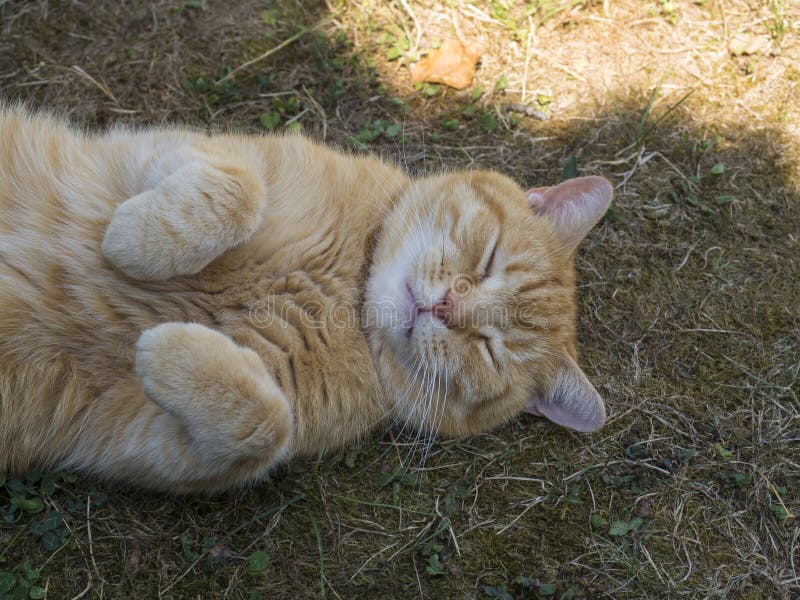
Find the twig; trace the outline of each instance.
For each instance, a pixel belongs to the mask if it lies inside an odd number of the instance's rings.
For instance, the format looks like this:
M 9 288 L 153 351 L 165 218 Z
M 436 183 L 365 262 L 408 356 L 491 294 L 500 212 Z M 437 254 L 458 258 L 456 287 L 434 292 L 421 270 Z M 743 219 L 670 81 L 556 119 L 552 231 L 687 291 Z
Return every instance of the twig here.
M 673 273 L 676 273 L 682 269 L 688 261 L 689 258 L 697 243 L 691 245 L 685 256 L 681 262 L 673 271 Z
M 338 594 L 327 577 L 323 575 L 324 583 L 326 583 L 335 596 L 340 600 L 342 600 L 341 596 Z
M 380 508 L 392 509 L 427 516 L 435 516 L 435 514 L 430 512 L 415 510 L 395 505 L 361 500 L 347 496 L 336 494 L 333 495 L 335 497 L 358 504 Z
M 310 108 L 305 108 L 305 109 L 293 117 L 284 124 L 284 126 L 288 125 L 297 121 L 304 115 L 312 109 Z
M 92 586 L 92 580 L 90 572 L 89 575 L 89 580 L 86 587 L 79 593 L 71 599 L 74 600 L 79 600 L 87 595 L 90 590 L 91 590 Z
M 524 515 L 532 508 L 540 504 L 546 500 L 548 496 L 541 496 L 531 500 L 527 507 L 510 522 L 497 531 L 498 536 L 504 533 L 508 529 L 512 526 Z
M 371 561 L 384 552 L 391 549 L 395 546 L 401 542 L 399 540 L 380 550 L 369 557 L 350 577 L 347 581 L 347 584 L 354 579 Z
M 98 89 L 118 106 L 119 106 L 119 102 L 111 91 L 108 86 L 89 75 L 86 71 L 79 66 L 73 64 L 71 70 L 87 80 L 98 88 Z
M 324 557 L 320 532 L 316 521 L 310 511 L 307 511 L 311 520 L 317 543 L 319 555 L 320 586 L 321 596 L 325 599 L 325 586 L 324 563 Z
M 461 557 L 461 553 L 457 538 L 453 529 L 452 524 L 439 510 L 439 496 L 436 496 L 435 509 L 436 514 L 446 522 L 448 526 L 447 528 L 449 532 L 455 548 L 457 556 Z
M 421 582 L 415 559 L 416 558 L 412 557 L 412 564 L 414 567 L 415 572 L 418 584 L 420 594 L 420 598 L 424 598 L 425 597 L 422 589 Z
M 95 558 L 93 550 L 93 540 L 91 527 L 90 522 L 90 504 L 91 496 L 87 496 L 86 509 L 86 517 L 87 531 L 89 546 L 89 553 L 92 564 L 98 579 L 103 582 L 105 582 L 100 574 Z
M 324 110 L 320 104 L 314 99 L 312 95 L 306 87 L 307 86 L 303 86 L 303 90 L 306 96 L 316 111 L 321 117 L 323 126 L 322 139 L 325 140 L 327 136 L 327 116 Z
M 218 545 L 225 543 L 240 531 L 253 522 L 258 521 L 271 514 L 282 510 L 296 503 L 305 498 L 305 494 L 300 494 L 287 501 L 275 506 L 269 508 L 251 519 L 246 521 L 235 528 L 222 538 L 220 540 Z M 213 547 L 211 547 L 201 553 L 189 566 L 181 575 L 174 580 L 165 588 L 159 591 L 159 596 L 163 595 L 189 574 L 196 565 L 210 553 Z
M 526 43 L 526 52 L 522 84 L 521 101 L 524 105 L 526 98 L 528 74 L 531 54 L 531 41 L 535 34 L 535 26 L 530 15 L 528 18 L 528 24 L 529 28 Z
M 296 41 L 306 34 L 313 32 L 319 29 L 330 22 L 330 18 L 319 22 L 310 29 L 302 28 L 296 33 L 285 40 L 276 46 L 268 50 L 259 56 L 244 63 L 234 69 L 214 84 L 217 86 L 232 78 L 237 72 L 265 59 L 275 53 Z
M 419 21 L 415 13 L 412 8 L 408 3 L 407 0 L 398 0 L 399 3 L 411 18 L 414 24 L 416 35 L 415 44 L 412 52 L 416 52 L 419 48 L 420 43 L 422 35 L 422 29 Z
M 455 7 L 451 7 L 450 16 L 454 31 L 458 40 L 466 47 L 468 43 L 461 30 L 460 26 L 458 22 L 457 13 Z
M 679 329 L 675 331 L 679 333 L 687 332 L 710 333 L 722 333 L 726 334 L 747 335 L 751 335 L 748 333 L 739 331 L 731 330 L 716 329 L 706 328 L 691 328 L 687 329 Z
M 531 49 L 531 54 L 543 62 L 565 73 L 587 85 L 589 84 L 586 79 L 575 71 L 567 67 L 549 59 L 535 49 Z

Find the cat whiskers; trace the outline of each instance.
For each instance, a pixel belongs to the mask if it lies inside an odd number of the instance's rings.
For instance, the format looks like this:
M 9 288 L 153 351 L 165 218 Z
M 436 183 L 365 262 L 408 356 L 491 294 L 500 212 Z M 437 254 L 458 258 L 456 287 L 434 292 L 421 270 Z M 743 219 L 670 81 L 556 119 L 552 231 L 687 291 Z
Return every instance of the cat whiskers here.
M 424 425 L 430 412 L 431 404 L 431 391 L 436 379 L 436 374 L 434 369 L 429 370 L 426 364 L 424 375 L 417 394 L 414 404 L 411 408 L 404 426 L 403 431 L 407 425 L 411 425 L 416 420 L 419 424 L 414 435 L 414 438 L 409 447 L 408 460 L 403 462 L 409 466 L 419 444 L 424 430 Z M 414 418 L 421 412 L 419 418 Z
M 435 397 L 432 395 L 430 402 L 433 406 L 433 414 L 430 420 L 430 426 L 424 428 L 426 433 L 419 469 L 423 469 L 430 451 L 435 441 L 437 433 L 437 424 L 441 418 L 440 416 L 440 408 L 442 417 L 444 414 L 444 406 L 439 407 L 441 403 L 441 387 L 442 377 L 436 377 Z
M 417 383 L 417 394 L 414 400 L 410 401 L 410 408 L 404 418 L 402 412 L 406 407 L 400 407 L 400 412 L 395 416 L 394 424 L 397 424 L 398 419 L 402 419 L 402 425 L 400 430 L 392 440 L 396 444 L 398 440 L 403 434 L 411 423 L 413 415 L 415 414 L 419 406 L 419 401 L 428 376 L 428 367 L 421 358 L 420 365 L 424 367 L 423 373 L 421 381 L 417 382 L 417 376 L 415 376 L 411 383 L 411 392 L 413 394 L 414 384 Z M 403 404 L 409 404 L 404 401 Z
M 413 362 L 410 371 L 414 371 L 414 374 L 409 381 L 403 393 L 390 403 L 386 410 L 375 422 L 375 424 L 379 423 L 391 412 L 395 413 L 386 430 L 392 432 L 396 427 L 401 426 L 400 431 L 394 431 L 392 439 L 392 444 L 380 455 L 379 460 L 382 460 L 385 456 L 392 448 L 396 448 L 398 440 L 408 424 L 407 420 L 402 418 L 402 407 L 407 401 L 410 394 L 413 390 L 418 377 L 423 365 L 423 361 L 421 358 Z
M 398 442 L 414 422 L 420 423 L 410 447 L 408 460 L 402 461 L 408 466 L 419 445 L 424 443 L 423 464 L 426 460 L 444 416 L 444 403 L 441 398 L 442 386 L 442 377 L 423 363 L 426 359 L 422 356 L 414 361 L 409 372 L 414 372 L 403 393 L 381 417 L 381 421 L 392 409 L 396 411 L 390 427 L 394 429 L 402 421 L 401 427 L 393 437 L 393 445 Z M 420 207 L 428 198 L 421 198 L 419 189 L 411 188 L 407 209 L 401 215 L 406 237 L 413 245 L 415 255 L 412 260 L 412 264 L 418 263 L 420 257 L 425 250 L 424 223 L 429 214 L 421 215 Z M 371 170 L 370 175 L 378 188 L 382 190 L 390 205 L 380 207 L 382 218 L 387 218 L 390 212 L 398 208 L 399 199 L 392 196 Z M 400 152 L 401 160 L 406 172 L 410 171 L 406 155 L 403 136 Z M 389 330 L 383 330 L 381 334 L 383 338 L 389 335 Z M 416 387 L 416 397 L 411 398 Z M 444 249 L 444 237 L 440 243 Z M 411 226 L 415 219 L 417 227 Z M 442 262 L 444 259 L 444 250 L 442 249 Z M 368 153 L 374 156 L 373 152 L 368 149 Z M 402 128 L 405 133 L 405 120 Z M 447 382 L 443 383 L 446 391 Z
M 425 385 L 426 393 L 420 404 L 424 407 L 424 412 L 419 420 L 419 424 L 415 438 L 410 450 L 408 464 L 411 465 L 411 459 L 416 452 L 417 448 L 420 444 L 427 446 L 429 432 L 426 423 L 431 422 L 435 422 L 439 406 L 438 391 L 440 388 L 440 377 L 433 368 L 429 382 Z M 434 411 L 432 420 L 431 418 L 431 411 Z M 436 396 L 435 405 L 434 402 L 434 396 Z M 432 427 L 430 433 L 433 434 Z
M 445 414 L 448 395 L 448 373 L 447 366 L 445 363 L 444 368 L 444 393 L 441 399 L 441 412 L 437 418 L 435 414 L 433 420 L 430 434 L 426 448 L 420 464 L 420 469 L 424 468 L 426 462 L 431 449 L 438 437 L 439 433 Z M 439 400 L 437 396 L 437 408 Z
M 382 418 L 394 410 L 395 414 L 390 427 L 394 427 L 401 424 L 405 425 L 407 421 L 401 418 L 398 408 L 405 404 L 408 399 L 409 395 L 414 388 L 414 385 L 423 366 L 423 361 L 421 358 L 412 365 L 412 370 L 416 367 L 414 374 L 407 385 L 402 395 L 395 401 L 394 405 L 390 405 L 384 413 Z M 396 443 L 398 435 L 392 440 Z

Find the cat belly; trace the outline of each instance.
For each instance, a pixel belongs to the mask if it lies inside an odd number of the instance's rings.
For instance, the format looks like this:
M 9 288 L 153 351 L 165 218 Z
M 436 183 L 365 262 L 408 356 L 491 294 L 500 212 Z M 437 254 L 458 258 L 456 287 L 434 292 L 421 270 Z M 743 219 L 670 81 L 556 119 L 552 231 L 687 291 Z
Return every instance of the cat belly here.
M 384 416 L 380 387 L 360 325 L 358 279 L 362 269 L 361 241 L 340 242 L 331 236 L 283 238 L 282 247 L 259 240 L 225 255 L 198 274 L 156 283 L 137 282 L 114 270 L 101 254 L 101 240 L 117 199 L 109 201 L 107 209 L 61 195 L 40 199 L 48 205 L 22 212 L 6 203 L 0 213 L 0 366 L 0 469 L 18 472 L 34 466 L 68 465 L 100 471 L 96 465 L 74 459 L 76 455 L 101 457 L 115 423 L 109 422 L 115 414 L 135 415 L 129 410 L 113 411 L 114 403 L 128 403 L 135 394 L 114 391 L 133 389 L 135 343 L 143 331 L 167 322 L 200 323 L 231 337 L 237 344 L 255 350 L 288 398 L 293 412 L 295 429 L 290 453 L 308 455 L 339 447 L 366 433 Z
M 300 270 L 278 275 L 266 265 L 241 265 L 240 282 L 219 295 L 220 307 L 217 314 L 218 329 L 228 335 L 238 344 L 256 352 L 288 398 L 295 414 L 295 433 L 292 444 L 292 454 L 314 454 L 322 450 L 336 448 L 369 431 L 383 416 L 380 387 L 360 324 L 360 308 L 351 285 L 333 278 L 321 282 L 308 272 Z M 212 267 L 208 274 L 219 280 Z

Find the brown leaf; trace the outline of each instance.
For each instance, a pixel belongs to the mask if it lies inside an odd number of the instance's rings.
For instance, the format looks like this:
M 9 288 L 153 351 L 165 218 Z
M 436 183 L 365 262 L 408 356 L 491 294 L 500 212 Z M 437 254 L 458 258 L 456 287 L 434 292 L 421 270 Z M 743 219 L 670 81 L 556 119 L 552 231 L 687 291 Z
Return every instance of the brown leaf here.
M 463 89 L 471 85 L 477 62 L 483 52 L 480 47 L 473 45 L 466 47 L 459 41 L 451 39 L 444 42 L 439 49 L 433 51 L 411 68 L 412 82 L 422 82 L 441 83 L 456 89 Z

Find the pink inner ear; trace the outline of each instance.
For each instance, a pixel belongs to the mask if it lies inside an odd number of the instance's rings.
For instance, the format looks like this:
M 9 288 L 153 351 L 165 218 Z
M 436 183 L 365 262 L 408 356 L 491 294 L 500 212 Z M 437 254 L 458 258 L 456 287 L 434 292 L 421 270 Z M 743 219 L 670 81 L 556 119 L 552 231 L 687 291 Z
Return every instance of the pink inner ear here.
M 531 188 L 527 193 L 529 204 L 534 213 L 550 220 L 559 236 L 564 240 L 564 248 L 571 252 L 607 210 L 613 195 L 613 188 L 606 179 L 596 176 L 589 176 L 567 180 L 555 186 Z
M 534 394 L 524 409 L 534 415 L 544 417 L 559 425 L 581 432 L 590 432 L 598 430 L 604 424 L 606 416 L 604 402 L 578 365 L 566 355 L 548 389 L 542 394 Z
M 597 430 L 602 425 L 587 419 L 582 415 L 561 405 L 553 403 L 537 398 L 529 402 L 526 406 L 525 411 L 532 415 L 545 418 L 556 424 L 578 432 L 592 432 Z
M 529 189 L 526 193 L 529 201 L 530 208 L 537 212 L 544 210 L 545 194 L 551 188 L 547 187 L 537 187 Z

